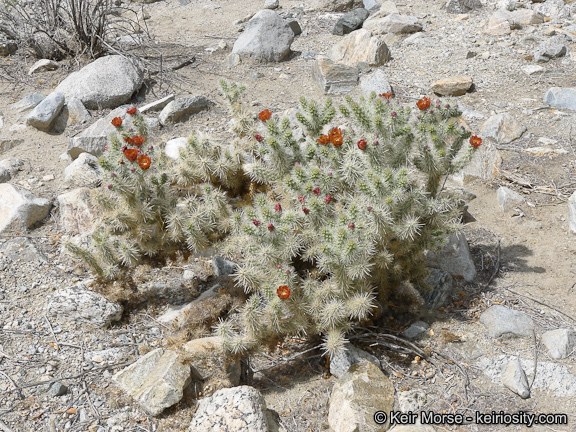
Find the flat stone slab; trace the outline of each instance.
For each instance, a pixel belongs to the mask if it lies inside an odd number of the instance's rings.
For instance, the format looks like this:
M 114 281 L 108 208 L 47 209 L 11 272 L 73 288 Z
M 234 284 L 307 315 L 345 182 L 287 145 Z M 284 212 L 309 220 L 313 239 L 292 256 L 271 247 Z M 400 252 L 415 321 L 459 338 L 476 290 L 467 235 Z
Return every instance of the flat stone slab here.
M 183 364 L 176 352 L 159 348 L 147 354 L 134 363 L 113 376 L 113 381 L 127 393 L 135 399 L 142 408 L 152 415 L 158 415 L 165 409 L 178 403 L 182 398 L 184 389 L 191 381 L 191 367 Z
M 346 94 L 351 92 L 357 85 L 359 76 L 356 68 L 353 67 L 335 63 L 330 59 L 322 57 L 317 60 L 314 65 L 312 71 L 312 75 L 314 79 L 319 85 L 324 94 Z

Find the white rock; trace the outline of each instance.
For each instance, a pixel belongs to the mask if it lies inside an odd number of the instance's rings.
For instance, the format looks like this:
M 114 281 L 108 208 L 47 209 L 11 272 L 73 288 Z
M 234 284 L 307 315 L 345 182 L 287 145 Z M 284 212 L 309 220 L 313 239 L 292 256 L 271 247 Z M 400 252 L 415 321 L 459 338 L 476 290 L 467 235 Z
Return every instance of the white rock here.
M 41 59 L 36 62 L 29 70 L 28 75 L 31 75 L 35 73 L 46 71 L 52 71 L 57 70 L 59 66 L 58 63 L 52 60 L 48 59 Z
M 519 360 L 517 358 L 507 364 L 502 371 L 502 382 L 504 386 L 524 399 L 528 398 L 530 395 L 530 391 L 528 381 L 525 373 Z
M 497 195 L 497 199 L 503 211 L 508 211 L 520 205 L 524 202 L 523 196 L 516 192 L 504 186 L 498 188 Z
M 555 330 L 545 332 L 542 336 L 542 341 L 548 350 L 550 355 L 554 359 L 563 359 L 568 357 L 573 351 L 576 346 L 576 333 L 569 329 L 557 329 Z
M 347 372 L 351 366 L 362 361 L 369 361 L 381 369 L 381 364 L 377 357 L 363 350 L 356 347 L 350 343 L 346 343 L 345 348 L 336 353 L 330 362 L 330 373 L 338 378 Z
M 490 337 L 495 338 L 499 337 L 504 334 L 510 333 L 516 336 L 533 336 L 534 324 L 531 318 L 523 312 L 513 310 L 500 305 L 493 305 L 481 314 L 480 321 L 487 329 Z
M 93 231 L 95 216 L 90 203 L 90 189 L 86 188 L 78 188 L 64 194 L 59 195 L 57 198 L 59 205 L 59 217 L 60 225 L 65 232 L 77 233 L 85 235 L 91 234 Z
M 506 144 L 511 142 L 518 138 L 520 138 L 527 129 L 526 126 L 518 122 L 513 116 L 508 113 L 503 113 L 495 115 L 488 118 L 482 126 L 481 131 L 481 137 L 491 139 L 500 144 Z
M 354 66 L 361 61 L 373 66 L 379 66 L 384 64 L 390 60 L 390 52 L 385 42 L 384 36 L 373 36 L 371 32 L 365 29 L 359 29 L 343 37 L 342 40 L 332 47 L 328 54 L 329 58 L 336 63 L 341 63 L 348 66 Z
M 570 230 L 574 233 L 576 233 L 576 190 L 570 197 L 568 201 L 568 205 L 569 215 L 568 217 Z
M 98 163 L 98 158 L 88 153 L 83 153 L 78 156 L 79 157 L 64 169 L 64 180 L 67 185 L 74 187 L 86 187 L 93 188 L 98 186 L 102 181 L 101 177 L 104 172 Z
M 209 99 L 202 95 L 195 95 L 197 96 L 176 99 L 170 102 L 164 107 L 159 115 L 160 124 L 176 123 L 184 119 L 190 115 L 209 108 L 212 103 Z
M 180 156 L 181 149 L 185 148 L 189 139 L 185 137 L 180 137 L 169 140 L 166 144 L 165 149 L 165 154 L 169 157 L 174 160 L 178 160 Z
M 16 231 L 25 231 L 37 222 L 39 222 L 48 216 L 51 206 L 51 202 L 43 198 L 37 198 L 29 192 L 19 190 L 11 184 L 3 183 L 0 186 L 0 234 L 9 230 Z
M 544 72 L 545 68 L 541 66 L 537 65 L 526 65 L 521 67 L 522 72 L 529 76 L 534 74 L 537 73 Z
M 150 103 L 140 108 L 139 111 L 143 114 L 149 111 L 155 111 L 162 110 L 167 104 L 171 102 L 175 99 L 175 95 L 171 94 L 159 100 Z
M 65 99 L 63 94 L 58 92 L 53 92 L 39 103 L 28 115 L 26 118 L 26 124 L 43 131 L 48 131 L 52 128 L 64 105 Z

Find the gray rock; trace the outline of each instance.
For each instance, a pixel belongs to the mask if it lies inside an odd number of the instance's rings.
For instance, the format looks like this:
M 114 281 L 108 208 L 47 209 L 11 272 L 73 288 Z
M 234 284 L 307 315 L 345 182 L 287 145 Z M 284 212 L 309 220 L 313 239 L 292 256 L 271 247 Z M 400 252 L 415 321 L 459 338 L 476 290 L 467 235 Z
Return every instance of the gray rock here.
M 141 86 L 145 77 L 141 66 L 120 55 L 111 55 L 97 59 L 80 70 L 71 74 L 56 87 L 55 91 L 63 93 L 67 99 L 71 97 L 77 97 L 89 109 L 95 109 L 114 108 L 128 101 Z
M 429 328 L 428 324 L 422 321 L 418 321 L 414 323 L 413 323 L 407 328 L 402 332 L 402 337 L 403 336 L 409 339 L 412 339 L 416 337 L 424 332 Z
M 511 12 L 501 9 L 494 12 L 489 19 L 487 27 L 486 32 L 491 35 L 498 36 L 510 34 L 512 29 L 518 29 L 521 27 L 519 23 Z
M 176 325 L 180 325 L 184 323 L 191 309 L 198 303 L 210 298 L 218 296 L 220 285 L 216 284 L 203 292 L 202 294 L 191 302 L 186 304 L 169 307 L 162 315 L 157 318 L 158 321 L 165 324 Z M 186 270 L 189 272 L 192 270 Z
M 82 153 L 68 166 L 64 169 L 64 183 L 70 186 L 78 188 L 81 187 L 96 188 L 101 182 L 104 171 L 98 163 L 98 158 L 89 153 Z
M 68 387 L 65 385 L 59 382 L 55 382 L 50 385 L 50 386 L 48 390 L 48 394 L 51 396 L 56 397 L 64 395 L 69 392 L 68 391 Z
M 364 8 L 368 10 L 369 11 L 376 11 L 380 9 L 381 5 L 381 4 L 374 0 L 363 0 Z
M 568 357 L 573 351 L 576 346 L 576 333 L 569 329 L 557 329 L 555 330 L 545 332 L 542 336 L 542 341 L 548 350 L 550 356 L 554 359 L 563 359 Z
M 140 108 L 139 111 L 143 114 L 150 111 L 157 111 L 161 110 L 169 103 L 175 100 L 175 94 L 171 94 L 161 99 L 148 104 Z
M 16 231 L 26 231 L 36 223 L 41 221 L 48 216 L 51 206 L 51 202 L 43 198 L 38 198 L 29 192 L 25 191 L 21 191 L 12 185 L 7 183 L 0 183 L 0 217 L 0 234 L 11 230 Z
M 532 386 L 533 389 L 540 389 L 553 394 L 558 397 L 571 397 L 576 395 L 576 376 L 565 366 L 555 363 L 538 360 L 536 369 L 534 361 L 520 358 L 520 362 L 523 369 L 533 376 L 535 369 L 536 373 Z M 501 355 L 490 358 L 486 357 L 479 360 L 475 365 L 494 383 L 501 384 L 502 380 L 501 374 L 502 368 L 511 361 L 517 359 L 516 357 Z
M 108 136 L 103 135 L 101 136 L 80 136 L 72 138 L 69 143 L 67 150 L 67 153 L 72 160 L 75 160 L 81 153 L 86 152 L 98 157 L 102 156 L 106 147 L 109 143 L 109 139 Z
M 504 386 L 524 399 L 528 398 L 530 395 L 530 390 L 527 377 L 518 358 L 511 361 L 504 366 L 502 372 L 502 382 Z
M 297 19 L 292 19 L 287 19 L 286 22 L 290 28 L 291 28 L 294 33 L 295 36 L 302 34 L 302 29 L 300 24 Z
M 457 232 L 449 236 L 446 242 L 439 251 L 428 251 L 427 256 L 428 262 L 431 267 L 439 268 L 449 273 L 453 276 L 461 276 L 468 282 L 472 281 L 476 276 L 476 270 L 470 254 L 468 243 L 463 232 Z
M 25 123 L 39 130 L 47 132 L 51 130 L 57 117 L 58 117 L 64 105 L 65 101 L 64 94 L 57 92 L 53 92 L 38 104 L 28 115 Z
M 267 409 L 264 398 L 258 390 L 249 386 L 240 386 L 232 388 L 219 390 L 210 396 L 202 399 L 198 402 L 198 406 L 187 432 L 223 431 L 252 432 L 268 432 L 274 429 L 270 421 L 272 417 Z
M 236 270 L 237 266 L 234 262 L 227 260 L 219 256 L 213 256 L 213 269 L 215 276 L 229 276 L 233 274 Z
M 524 200 L 523 196 L 516 192 L 506 187 L 501 186 L 497 191 L 497 199 L 503 211 L 507 211 L 511 210 L 515 207 L 522 204 Z
M 160 124 L 175 123 L 183 120 L 188 116 L 209 108 L 212 103 L 209 99 L 202 95 L 197 95 L 192 97 L 180 98 L 168 103 L 164 108 L 159 115 Z
M 500 153 L 492 142 L 488 140 L 485 140 L 473 156 L 469 164 L 461 171 L 458 174 L 451 176 L 453 180 L 463 185 L 479 179 L 488 180 L 492 180 L 500 175 L 500 169 L 503 159 Z
M 523 26 L 528 25 L 540 24 L 544 22 L 544 17 L 540 14 L 529 9 L 520 9 L 513 12 L 512 15 L 519 24 Z
M 313 78 L 319 85 L 322 90 L 325 94 L 345 94 L 351 92 L 356 86 L 358 82 L 358 73 L 356 68 L 340 64 L 336 64 L 331 60 L 321 56 L 314 64 L 312 71 Z
M 59 209 L 59 221 L 62 228 L 65 232 L 72 233 L 78 233 L 82 235 L 87 235 L 93 233 L 95 215 L 90 204 L 90 188 L 79 188 L 60 195 L 57 198 Z
M 541 44 L 535 48 L 534 53 L 534 61 L 539 63 L 546 62 L 552 59 L 562 57 L 566 55 L 568 49 L 565 36 L 561 35 L 557 35 L 552 37 Z
M 543 15 L 552 19 L 562 19 L 569 18 L 571 14 L 570 4 L 566 4 L 563 0 L 547 0 L 544 2 L 533 6 L 533 10 Z
M 19 260 L 22 262 L 49 262 L 45 255 L 41 253 L 29 239 L 25 237 L 16 237 L 9 240 L 0 246 L 0 255 L 2 255 L 13 261 Z
M 511 142 L 518 138 L 520 138 L 527 129 L 526 126 L 516 121 L 514 117 L 508 113 L 501 113 L 490 117 L 485 121 L 481 128 L 481 135 L 483 138 L 490 139 L 500 144 L 506 144 Z
M 423 27 L 416 17 L 412 16 L 396 14 L 390 14 L 383 18 L 373 20 L 371 19 L 366 21 L 363 27 L 375 34 L 383 34 L 387 33 L 400 34 L 408 34 L 422 31 Z
M 529 76 L 530 76 L 537 73 L 545 72 L 545 68 L 541 66 L 537 65 L 526 65 L 521 67 L 522 72 Z
M 153 416 L 160 414 L 163 410 L 176 404 L 182 399 L 184 388 L 191 382 L 191 373 L 190 366 L 183 364 L 176 352 L 160 348 L 152 351 L 142 357 L 138 361 L 119 372 L 113 376 L 113 381 L 128 394 L 134 398 L 143 409 Z
M 377 357 L 365 351 L 360 349 L 349 343 L 345 343 L 345 348 L 337 352 L 331 360 L 330 363 L 330 373 L 334 376 L 338 378 L 348 372 L 351 366 L 363 361 L 369 361 L 381 369 L 381 364 Z
M 553 107 L 574 110 L 576 110 L 576 88 L 550 87 L 552 88 L 548 89 L 544 97 L 544 103 L 546 103 Z
M 11 107 L 20 113 L 30 110 L 37 106 L 45 97 L 40 94 L 34 93 L 27 96 L 11 105 Z
M 533 320 L 529 316 L 522 312 L 512 310 L 500 305 L 494 305 L 481 314 L 480 321 L 487 329 L 490 337 L 495 338 L 499 337 L 504 334 L 510 333 L 517 336 L 532 336 L 534 328 Z
M 277 9 L 279 6 L 279 1 L 277 0 L 266 0 L 264 4 L 264 9 Z
M 374 413 L 378 411 L 384 411 L 388 416 L 394 407 L 394 387 L 392 383 L 377 366 L 369 362 L 360 362 L 350 368 L 348 372 L 341 376 L 334 385 L 330 398 L 329 404 L 328 423 L 333 431 L 380 431 L 389 429 L 389 422 L 380 426 L 374 423 Z
M 58 63 L 52 60 L 48 59 L 41 59 L 36 62 L 29 70 L 28 75 L 31 75 L 35 73 L 47 71 L 53 71 L 57 69 L 58 69 L 59 65 Z
M 12 179 L 25 163 L 21 160 L 16 158 L 7 158 L 0 161 L 0 183 L 7 182 Z
M 448 0 L 444 7 L 449 13 L 458 14 L 462 14 L 467 13 L 474 10 L 482 8 L 482 2 L 479 0 Z
M 293 31 L 281 17 L 276 13 L 270 10 L 261 10 L 248 22 L 244 31 L 234 44 L 232 54 L 237 54 L 242 57 L 249 57 L 257 61 L 266 62 L 278 62 L 284 59 L 290 52 L 290 47 L 295 35 Z
M 103 327 L 110 325 L 113 321 L 118 321 L 121 317 L 123 310 L 122 305 L 110 301 L 101 295 L 86 289 L 82 283 L 68 288 L 59 290 L 48 296 L 47 305 L 47 313 L 61 322 L 81 324 L 85 323 Z
M 180 137 L 169 140 L 166 144 L 165 149 L 165 154 L 169 157 L 174 160 L 178 160 L 180 156 L 181 149 L 185 148 L 189 139 L 185 137 Z
M 576 233 L 576 190 L 570 197 L 568 201 L 568 207 L 569 213 L 568 218 L 569 226 L 570 230 L 574 233 Z
M 412 412 L 416 412 L 420 411 L 422 407 L 426 405 L 427 399 L 426 392 L 419 390 L 411 390 L 399 392 L 397 395 L 398 397 L 398 403 L 400 410 L 404 413 Z
M 375 69 L 377 70 L 368 75 L 363 75 L 360 79 L 360 86 L 363 91 L 366 95 L 370 95 L 373 91 L 378 95 L 384 93 L 391 93 L 392 89 L 389 83 L 385 72 L 381 69 Z
M 453 278 L 448 272 L 438 269 L 431 268 L 429 277 L 428 277 L 427 281 L 432 288 L 430 291 L 421 291 L 421 294 L 429 310 L 436 310 L 441 307 L 446 306 L 451 300 L 453 292 Z
M 348 34 L 357 29 L 361 27 L 364 21 L 368 18 L 369 14 L 368 10 L 364 8 L 359 8 L 354 10 L 343 15 L 336 23 L 333 29 L 332 34 L 337 35 L 343 35 Z
M 359 7 L 363 7 L 363 0 L 315 0 L 312 4 L 313 9 L 318 10 L 329 12 L 347 12 L 354 9 Z

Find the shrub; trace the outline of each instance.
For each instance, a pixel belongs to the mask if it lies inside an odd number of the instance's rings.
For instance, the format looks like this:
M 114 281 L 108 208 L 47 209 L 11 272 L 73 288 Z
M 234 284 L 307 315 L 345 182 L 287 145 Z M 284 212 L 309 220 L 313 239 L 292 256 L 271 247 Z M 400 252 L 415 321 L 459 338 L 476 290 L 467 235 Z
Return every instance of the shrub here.
M 133 172 L 125 161 L 121 167 L 116 161 L 124 157 L 117 138 L 101 164 L 108 173 L 116 173 L 111 189 L 101 191 L 99 200 L 106 215 L 94 238 L 98 256 L 111 268 L 133 263 L 141 253 L 159 253 L 169 241 L 174 248 L 185 242 L 190 250 L 198 250 L 218 240 L 220 251 L 240 264 L 233 278 L 250 296 L 240 312 L 219 323 L 217 331 L 227 352 L 238 356 L 264 345 L 272 347 L 284 336 L 302 334 L 323 335 L 325 348 L 331 355 L 341 349 L 354 325 L 370 318 L 378 306 L 406 281 L 425 290 L 427 274 L 424 251 L 442 242 L 445 234 L 458 229 L 458 206 L 463 204 L 442 192 L 442 180 L 464 167 L 481 141 L 474 136 L 466 146 L 470 133 L 458 125 L 459 111 L 453 101 L 421 99 L 414 110 L 387 97 L 370 96 L 355 102 L 349 97 L 340 109 L 342 126 L 334 127 L 336 112 L 329 99 L 323 106 L 303 98 L 300 102 L 301 110 L 296 116 L 306 133 L 302 136 L 288 118 L 282 118 L 264 109 L 256 119 L 241 105 L 242 87 L 222 82 L 223 93 L 232 106 L 234 139 L 231 145 L 194 133 L 176 162 L 156 155 L 150 170 Z M 231 212 L 230 198 L 242 196 L 245 201 Z M 177 196 L 177 188 L 192 188 L 193 196 Z

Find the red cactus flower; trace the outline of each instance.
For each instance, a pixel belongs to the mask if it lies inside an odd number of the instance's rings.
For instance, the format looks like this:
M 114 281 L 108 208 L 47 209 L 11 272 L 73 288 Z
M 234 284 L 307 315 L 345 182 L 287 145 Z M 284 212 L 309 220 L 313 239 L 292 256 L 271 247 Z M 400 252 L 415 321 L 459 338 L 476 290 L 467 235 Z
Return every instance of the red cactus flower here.
M 332 198 L 331 195 L 326 195 L 325 199 L 324 197 L 324 202 L 325 204 L 329 204 L 330 203 Z
M 261 225 L 261 222 L 259 220 L 253 219 L 252 218 L 252 223 L 257 227 Z
M 118 117 L 116 117 L 112 119 L 111 124 L 115 127 L 120 127 L 122 124 L 122 118 Z
M 126 157 L 130 162 L 134 162 L 137 158 L 139 153 L 137 149 L 127 149 L 123 152 Z
M 138 164 L 142 170 L 146 170 L 150 167 L 151 163 L 151 159 L 148 155 L 144 154 L 142 154 L 138 156 L 137 160 Z
M 266 109 L 258 114 L 260 115 L 258 116 L 261 121 L 264 122 L 270 119 L 272 115 L 270 111 L 267 109 Z
M 304 207 L 302 207 L 302 212 L 303 210 L 304 214 L 308 215 L 310 210 L 308 208 Z
M 285 300 L 289 298 L 290 296 L 291 291 L 289 287 L 286 285 L 281 285 L 283 286 L 279 286 L 277 290 L 277 294 L 280 299 Z
M 277 203 L 275 206 L 275 211 L 278 212 L 282 212 L 282 208 L 280 203 Z
M 259 134 L 255 134 L 254 138 L 259 142 L 262 142 L 264 140 L 263 136 Z
M 360 139 L 357 144 L 359 149 L 361 150 L 365 150 L 367 147 L 367 143 L 365 139 Z
M 476 148 L 480 147 L 482 143 L 482 139 L 480 137 L 476 136 L 471 136 L 469 141 L 472 147 Z
M 418 100 L 418 102 L 416 104 L 418 108 L 422 111 L 423 111 L 429 108 L 431 104 L 431 99 L 427 97 L 423 97 L 425 98 Z
M 267 228 L 270 232 L 274 231 L 275 228 L 273 224 L 271 223 L 269 224 L 268 224 Z
M 132 107 L 126 110 L 127 114 L 132 115 L 136 114 L 137 110 L 137 108 L 136 107 Z
M 315 196 L 319 196 L 320 194 L 320 189 L 321 188 L 317 187 L 312 190 L 314 191 L 312 191 Z

